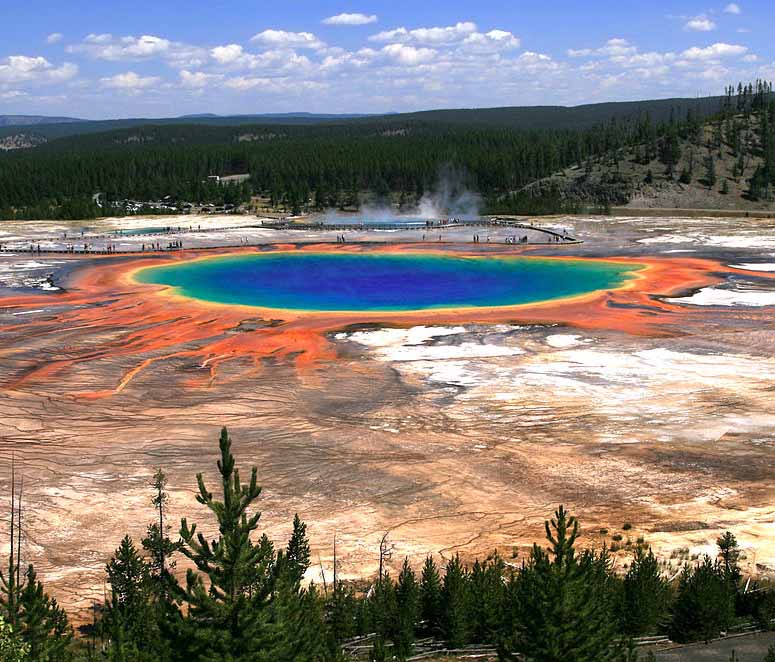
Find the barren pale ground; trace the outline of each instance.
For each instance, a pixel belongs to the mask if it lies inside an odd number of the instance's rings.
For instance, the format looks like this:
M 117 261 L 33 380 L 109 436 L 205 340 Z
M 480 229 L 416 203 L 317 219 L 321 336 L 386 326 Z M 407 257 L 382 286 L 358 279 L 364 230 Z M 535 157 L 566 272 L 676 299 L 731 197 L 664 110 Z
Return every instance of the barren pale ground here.
M 750 571 L 768 574 L 775 566 L 775 267 L 775 222 L 750 219 L 558 218 L 544 223 L 578 233 L 584 245 L 538 250 L 535 254 L 709 258 L 742 270 L 700 290 L 670 293 L 670 315 L 661 314 L 656 332 L 634 334 L 585 324 L 569 325 L 546 319 L 392 325 L 354 324 L 325 332 L 330 354 L 301 368 L 297 356 L 276 351 L 259 360 L 236 357 L 213 371 L 186 352 L 149 362 L 115 393 L 116 385 L 144 359 L 158 359 L 157 350 L 124 351 L 138 340 L 112 314 L 137 315 L 136 326 L 165 333 L 162 322 L 144 318 L 143 308 L 121 310 L 123 296 L 70 305 L 87 322 L 65 325 L 54 303 L 63 292 L 40 293 L 24 307 L 9 303 L 28 296 L 49 271 L 63 288 L 88 257 L 0 255 L 0 449 L 4 464 L 0 488 L 7 495 L 11 455 L 24 476 L 25 560 L 34 561 L 50 587 L 70 610 L 103 596 L 103 567 L 125 531 L 138 540 L 153 517 L 148 484 L 155 467 L 163 467 L 170 477 L 171 523 L 183 515 L 209 526 L 194 498 L 195 474 L 202 470 L 213 485 L 219 427 L 229 427 L 244 474 L 255 463 L 264 489 L 262 522 L 270 537 L 283 544 L 296 511 L 308 522 L 316 565 L 309 577 L 320 582 L 320 565 L 330 574 L 334 536 L 342 575 L 360 578 L 376 571 L 379 539 L 388 530 L 396 565 L 407 555 L 418 565 L 428 553 L 472 558 L 497 548 L 509 561 L 542 535 L 543 520 L 562 502 L 581 517 L 585 544 L 643 539 L 677 568 L 684 559 L 713 550 L 716 537 L 727 528 L 739 537 Z M 215 229 L 210 233 L 180 235 L 186 245 L 334 240 L 257 228 Z M 42 223 L 3 225 L 1 243 L 38 241 L 54 247 L 73 226 Z M 245 320 L 220 335 L 251 334 L 273 322 L 245 314 Z M 413 241 L 411 233 L 368 233 L 370 241 Z M 176 225 L 175 220 L 131 220 L 126 226 Z M 170 336 L 166 342 L 189 350 L 197 341 Z M 442 242 L 471 239 L 469 230 L 444 235 Z M 26 379 L 49 365 L 59 366 L 45 378 Z M 650 304 L 639 301 L 637 312 L 648 318 Z M 123 237 L 124 248 L 149 238 Z M 116 219 L 88 232 L 119 227 Z

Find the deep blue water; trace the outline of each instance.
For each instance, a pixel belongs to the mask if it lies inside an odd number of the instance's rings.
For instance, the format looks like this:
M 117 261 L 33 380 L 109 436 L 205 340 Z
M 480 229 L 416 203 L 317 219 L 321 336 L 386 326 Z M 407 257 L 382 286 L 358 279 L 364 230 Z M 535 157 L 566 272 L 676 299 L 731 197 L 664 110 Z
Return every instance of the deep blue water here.
M 583 261 L 514 257 L 475 258 L 428 254 L 271 253 L 210 258 L 144 269 L 135 276 L 142 282 L 169 285 L 185 296 L 214 302 L 274 308 L 319 311 L 395 311 L 455 307 L 488 307 L 530 303 L 581 294 L 596 290 L 614 288 L 626 281 L 637 267 L 600 261 Z

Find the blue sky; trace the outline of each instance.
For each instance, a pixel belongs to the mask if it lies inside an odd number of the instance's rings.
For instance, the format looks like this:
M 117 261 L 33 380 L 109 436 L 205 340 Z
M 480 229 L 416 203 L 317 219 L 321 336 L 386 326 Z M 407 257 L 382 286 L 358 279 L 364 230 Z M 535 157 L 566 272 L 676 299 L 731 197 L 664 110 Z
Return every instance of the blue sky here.
M 161 117 L 190 113 L 333 112 L 384 112 L 446 107 L 555 104 L 571 105 L 594 102 L 722 93 L 725 84 L 757 78 L 775 79 L 775 47 L 772 40 L 775 5 L 771 0 L 728 2 L 557 1 L 552 2 L 363 0 L 343 2 L 213 0 L 208 2 L 146 1 L 25 0 L 3 8 L 4 37 L 0 45 L 0 113 L 61 114 L 92 118 L 136 116 Z

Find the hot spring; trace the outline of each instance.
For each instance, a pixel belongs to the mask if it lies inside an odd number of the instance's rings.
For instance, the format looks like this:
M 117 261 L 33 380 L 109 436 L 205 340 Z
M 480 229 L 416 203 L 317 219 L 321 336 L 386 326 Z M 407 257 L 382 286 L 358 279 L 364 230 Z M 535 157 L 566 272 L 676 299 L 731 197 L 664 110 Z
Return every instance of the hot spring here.
M 453 308 L 509 306 L 547 301 L 618 288 L 632 278 L 640 266 L 598 260 L 552 259 L 525 257 L 469 257 L 431 253 L 389 254 L 275 252 L 271 253 L 212 257 L 141 269 L 135 275 L 136 280 L 145 283 L 171 286 L 178 295 L 215 303 L 310 311 L 408 311 Z

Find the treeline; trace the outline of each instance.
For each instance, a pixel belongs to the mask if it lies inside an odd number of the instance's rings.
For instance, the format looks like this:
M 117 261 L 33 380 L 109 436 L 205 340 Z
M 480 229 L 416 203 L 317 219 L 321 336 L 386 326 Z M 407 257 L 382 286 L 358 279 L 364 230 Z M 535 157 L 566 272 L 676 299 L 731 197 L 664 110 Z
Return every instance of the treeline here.
M 529 130 L 473 128 L 415 121 L 393 125 L 364 121 L 351 125 L 299 127 L 238 127 L 158 126 L 60 139 L 40 148 L 0 155 L 0 215 L 26 217 L 33 208 L 37 216 L 58 216 L 69 200 L 87 200 L 100 191 L 110 200 L 157 200 L 167 196 L 194 203 L 214 202 L 220 192 L 204 184 L 208 175 L 250 173 L 251 193 L 269 196 L 273 204 L 293 208 L 357 205 L 359 192 L 366 191 L 383 198 L 392 194 L 418 200 L 435 186 L 440 168 L 449 167 L 466 172 L 466 186 L 493 201 L 566 167 L 636 143 L 660 139 L 667 126 L 651 122 L 648 114 L 583 130 Z
M 775 104 L 771 82 L 759 80 L 747 86 L 738 83 L 736 96 L 732 87 L 727 89 L 724 106 L 714 134 L 715 142 L 720 143 L 720 136 L 730 144 L 737 159 L 736 171 L 743 172 L 747 153 L 753 150 L 746 143 L 746 133 L 751 131 L 751 119 L 758 120 L 754 129 L 759 135 L 759 144 L 753 147 L 754 152 L 762 158 L 762 163 L 755 171 L 750 181 L 749 195 L 754 199 L 771 199 L 775 188 Z M 744 122 L 739 121 L 735 115 L 742 115 Z M 712 168 L 708 174 L 708 178 L 713 176 Z
M 718 175 L 718 164 L 726 159 L 726 150 L 730 150 L 734 163 L 730 173 L 735 180 L 741 179 L 752 163 L 759 163 L 748 182 L 747 197 L 753 200 L 770 200 L 775 182 L 775 103 L 771 83 L 760 80 L 755 83 L 727 87 L 720 111 L 709 118 L 703 118 L 695 114 L 689 114 L 683 123 L 669 122 L 662 141 L 652 139 L 638 148 L 635 160 L 645 165 L 657 158 L 665 167 L 665 174 L 670 179 L 689 184 L 696 180 L 711 189 L 720 185 L 720 193 L 729 193 L 728 182 Z M 677 169 L 679 162 L 684 164 L 681 169 Z
M 771 628 L 775 617 L 775 593 L 754 585 L 744 592 L 738 543 L 730 532 L 718 539 L 719 555 L 684 567 L 677 579 L 665 577 L 666 568 L 641 544 L 624 576 L 614 572 L 610 550 L 578 550 L 579 522 L 561 506 L 546 524 L 547 547 L 534 546 L 522 562 L 507 561 L 495 554 L 467 568 L 456 555 L 441 567 L 429 556 L 418 574 L 406 560 L 395 579 L 385 569 L 390 550 L 385 538 L 380 545 L 380 572 L 371 585 L 357 588 L 338 579 L 320 589 L 303 581 L 311 561 L 305 524 L 296 516 L 288 545 L 278 550 L 266 535 L 257 535 L 261 515 L 253 509 L 261 491 L 254 466 L 246 483 L 240 477 L 225 428 L 220 436 L 219 495 L 210 491 L 199 473 L 197 500 L 209 509 L 213 519 L 205 528 L 218 534 L 212 537 L 184 518 L 176 542 L 168 536 L 166 478 L 161 470 L 154 475 L 152 503 L 158 514 L 139 547 L 127 535 L 106 566 L 107 600 L 94 609 L 94 620 L 76 639 L 63 610 L 46 594 L 31 565 L 23 575 L 19 555 L 21 504 L 12 483 L 11 541 L 7 571 L 2 574 L 0 640 L 3 661 L 61 662 L 79 660 L 201 662 L 216 660 L 249 661 L 340 662 L 349 659 L 347 642 L 359 635 L 369 635 L 371 661 L 405 660 L 412 655 L 417 637 L 434 637 L 455 649 L 472 643 L 496 647 L 500 660 L 528 659 L 537 662 L 636 662 L 633 637 L 663 633 L 680 642 L 713 639 L 740 620 L 754 620 L 763 629 Z M 190 565 L 182 579 L 175 565 L 181 557 Z
M 744 165 L 746 159 L 762 157 L 763 165 L 753 174 L 751 196 L 764 195 L 775 180 L 775 104 L 770 83 L 760 82 L 727 88 L 720 110 L 709 116 L 707 106 L 682 106 L 666 120 L 653 121 L 647 112 L 613 119 L 590 128 L 530 130 L 467 126 L 414 119 L 365 118 L 352 123 L 308 126 L 250 126 L 150 125 L 102 133 L 61 138 L 41 147 L 0 155 L 0 218 L 63 218 L 88 217 L 117 211 L 111 207 L 99 208 L 92 203 L 93 194 L 102 193 L 108 201 L 172 199 L 194 203 L 245 202 L 252 195 L 267 196 L 273 206 L 294 212 L 331 207 L 357 208 L 361 192 L 383 201 L 400 197 L 408 207 L 434 188 L 441 168 L 450 168 L 467 173 L 465 184 L 486 199 L 488 213 L 579 210 L 579 205 L 547 190 L 524 192 L 526 186 L 575 164 L 590 166 L 592 161 L 613 160 L 612 172 L 616 172 L 616 155 L 625 148 L 635 150 L 635 160 L 645 164 L 660 159 L 670 179 L 688 174 L 676 171 L 686 141 L 701 143 L 708 122 L 714 127 L 713 140 L 721 150 L 722 141 L 732 145 Z M 250 184 L 230 192 L 206 182 L 208 175 L 251 174 Z M 697 165 L 710 171 L 709 160 Z

